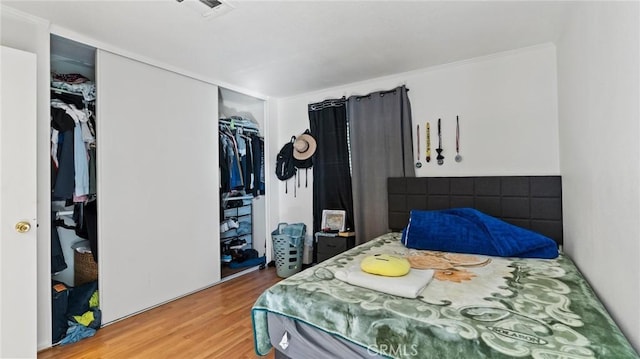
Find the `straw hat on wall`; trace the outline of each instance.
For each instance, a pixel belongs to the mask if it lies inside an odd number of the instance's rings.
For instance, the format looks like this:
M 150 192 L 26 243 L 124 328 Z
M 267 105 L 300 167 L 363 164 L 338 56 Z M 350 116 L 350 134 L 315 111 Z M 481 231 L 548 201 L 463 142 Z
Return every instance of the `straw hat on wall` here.
M 316 140 L 308 133 L 304 133 L 299 136 L 295 139 L 294 146 L 293 157 L 298 160 L 305 160 L 311 157 L 315 153 L 317 146 Z

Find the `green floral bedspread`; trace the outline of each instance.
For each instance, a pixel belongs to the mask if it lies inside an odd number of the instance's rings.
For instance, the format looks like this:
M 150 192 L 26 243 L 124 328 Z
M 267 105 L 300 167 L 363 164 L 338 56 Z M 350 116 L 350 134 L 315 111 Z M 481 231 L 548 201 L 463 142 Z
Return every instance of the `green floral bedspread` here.
M 252 309 L 256 352 L 263 356 L 271 349 L 267 325 L 267 312 L 277 313 L 308 324 L 357 344 L 372 352 L 395 358 L 495 358 L 520 357 L 545 358 L 638 358 L 637 354 L 622 334 L 573 263 L 563 255 L 554 260 L 506 258 L 411 250 L 399 243 L 399 233 L 389 233 L 279 282 L 261 295 Z M 358 262 L 362 257 L 378 253 L 389 253 L 408 256 L 413 264 L 435 270 L 434 278 L 417 299 L 408 299 L 350 285 L 334 278 L 334 272 Z

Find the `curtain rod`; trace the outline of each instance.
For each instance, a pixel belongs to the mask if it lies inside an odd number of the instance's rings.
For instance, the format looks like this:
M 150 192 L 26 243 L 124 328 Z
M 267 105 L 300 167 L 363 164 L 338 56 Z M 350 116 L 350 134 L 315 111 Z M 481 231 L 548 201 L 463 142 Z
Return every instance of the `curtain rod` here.
M 309 104 L 308 106 L 308 110 L 311 111 L 321 110 L 325 108 L 332 107 L 338 107 L 347 102 L 346 96 L 343 96 L 339 99 L 330 99 L 315 103 Z M 362 98 L 370 98 L 372 94 L 378 93 L 382 96 L 386 95 L 385 94 L 394 92 L 403 87 L 406 89 L 406 92 L 409 92 L 409 88 L 406 88 L 406 85 L 402 85 L 390 90 L 380 91 L 373 92 L 366 95 L 359 96 L 355 95 L 350 96 L 349 98 L 353 97 L 358 100 Z
M 338 99 L 331 99 L 325 100 L 321 102 L 310 104 L 308 106 L 308 110 L 311 111 L 321 110 L 325 108 L 334 107 L 338 107 L 343 106 L 346 102 L 347 100 L 345 96 L 342 97 Z
M 395 94 L 397 90 L 403 87 L 406 89 L 406 92 L 409 92 L 409 90 L 405 85 L 401 85 L 403 86 L 400 86 L 390 90 L 380 91 L 373 92 L 366 95 L 358 96 L 352 96 L 349 98 L 353 97 L 357 100 L 359 100 L 363 98 L 369 98 L 373 95 L 375 94 L 379 94 L 380 96 L 384 96 L 384 95 L 389 93 L 393 93 Z

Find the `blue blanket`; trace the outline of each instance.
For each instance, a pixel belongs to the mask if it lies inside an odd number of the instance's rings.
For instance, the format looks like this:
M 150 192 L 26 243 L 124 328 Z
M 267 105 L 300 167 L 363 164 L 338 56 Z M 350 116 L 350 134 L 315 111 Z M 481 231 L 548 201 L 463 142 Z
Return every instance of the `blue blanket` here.
M 425 211 L 415 210 L 411 211 L 409 223 L 403 232 L 402 241 L 406 247 L 417 249 L 480 254 L 494 256 L 530 258 L 556 258 L 558 254 L 557 245 L 553 240 L 538 233 L 515 226 L 471 208 L 459 208 L 455 209 L 432 211 Z

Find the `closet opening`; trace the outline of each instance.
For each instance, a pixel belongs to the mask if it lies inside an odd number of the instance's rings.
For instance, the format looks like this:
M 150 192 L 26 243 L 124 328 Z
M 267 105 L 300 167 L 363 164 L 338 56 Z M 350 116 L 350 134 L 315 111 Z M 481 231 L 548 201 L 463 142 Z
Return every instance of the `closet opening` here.
M 51 113 L 50 131 L 51 165 L 51 237 L 52 344 L 68 344 L 93 335 L 101 324 L 101 314 L 99 306 L 98 283 L 97 193 L 96 166 L 97 158 L 95 60 L 96 48 L 52 34 L 50 39 L 51 53 L 50 63 L 51 75 L 50 107 Z
M 264 126 L 265 113 L 264 101 L 256 98 L 223 88 L 219 88 L 218 107 L 219 111 L 218 128 L 220 188 L 220 245 L 221 277 L 225 278 L 257 267 L 261 269 L 266 266 L 266 220 L 265 195 Z

